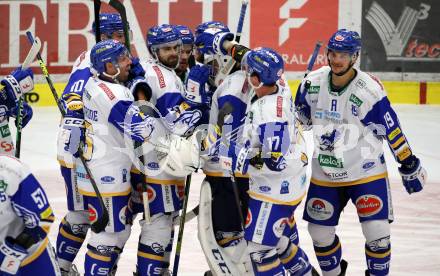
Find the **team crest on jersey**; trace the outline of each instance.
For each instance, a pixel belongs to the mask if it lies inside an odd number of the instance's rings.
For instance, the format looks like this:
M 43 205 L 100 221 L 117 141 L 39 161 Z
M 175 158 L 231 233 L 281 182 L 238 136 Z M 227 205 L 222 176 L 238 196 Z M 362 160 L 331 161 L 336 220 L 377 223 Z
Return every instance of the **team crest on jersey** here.
M 316 220 L 326 220 L 332 217 L 333 213 L 334 213 L 334 209 L 333 205 L 329 202 L 323 199 L 319 198 L 310 198 L 308 202 L 307 203 L 306 209 L 309 216 Z
M 383 206 L 383 203 L 380 197 L 371 194 L 367 194 L 359 197 L 356 199 L 355 203 L 359 217 L 365 217 L 372 216 L 378 213 L 382 210 Z
M 332 152 L 334 150 L 334 146 L 341 136 L 341 132 L 336 129 L 335 128 L 332 132 L 328 132 L 320 136 L 319 141 L 320 146 L 320 150 Z

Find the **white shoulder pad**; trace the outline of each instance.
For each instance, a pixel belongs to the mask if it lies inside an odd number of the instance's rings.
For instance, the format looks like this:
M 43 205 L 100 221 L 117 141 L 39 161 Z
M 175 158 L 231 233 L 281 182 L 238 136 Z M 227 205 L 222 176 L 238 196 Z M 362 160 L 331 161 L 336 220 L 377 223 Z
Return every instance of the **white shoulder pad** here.
M 327 78 L 328 75 L 331 70 L 332 69 L 328 66 L 322 66 L 322 67 L 316 70 L 312 71 L 307 75 L 306 79 L 311 80 L 311 81 L 314 80 L 321 79 L 322 77 Z
M 86 85 L 86 90 L 88 91 L 85 96 L 88 97 L 87 93 L 94 97 L 104 95 L 106 96 L 102 98 L 106 101 L 113 102 L 117 102 L 121 100 L 133 101 L 134 99 L 130 92 L 128 88 L 120 84 L 113 83 L 101 80 L 97 78 L 90 78 Z
M 17 191 L 22 180 L 26 178 L 30 173 L 30 171 L 27 166 L 21 163 L 20 160 L 10 156 L 0 155 L 0 190 L 5 191 L 7 194 L 12 195 Z
M 174 72 L 152 61 L 148 61 L 145 65 L 144 69 L 146 72 L 146 78 L 153 92 L 158 99 L 163 93 L 172 92 L 182 92 L 184 88 L 181 81 Z
M 229 94 L 242 99 L 246 96 L 246 93 L 248 93 L 248 88 L 247 84 L 245 84 L 246 79 L 246 75 L 244 71 L 239 70 L 227 76 L 224 80 L 221 85 L 220 84 L 215 92 L 219 91 L 218 94 L 219 97 L 224 96 Z
M 368 101 L 373 103 L 378 101 L 387 95 L 384 87 L 381 81 L 375 76 L 369 73 L 364 72 L 358 69 L 357 68 L 358 75 L 355 81 L 356 90 L 361 92 L 357 95 L 363 97 Z

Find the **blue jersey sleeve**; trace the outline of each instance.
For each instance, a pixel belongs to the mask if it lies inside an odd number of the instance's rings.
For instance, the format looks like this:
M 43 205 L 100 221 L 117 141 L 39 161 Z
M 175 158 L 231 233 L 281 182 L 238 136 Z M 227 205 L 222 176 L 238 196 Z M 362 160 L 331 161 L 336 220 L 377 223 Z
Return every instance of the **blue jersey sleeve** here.
M 50 226 L 53 222 L 55 218 L 47 197 L 43 189 L 35 177 L 31 173 L 27 177 L 22 180 L 16 192 L 12 195 L 10 197 L 13 209 L 17 216 L 23 219 L 25 226 L 24 232 L 30 235 L 37 241 L 44 239 L 49 231 Z
M 61 96 L 61 100 L 68 116 L 71 116 L 76 118 L 80 117 L 84 118 L 83 113 L 83 106 L 82 97 L 85 85 L 87 81 L 92 75 L 89 68 L 80 69 L 75 71 L 70 77 L 68 82 Z
M 385 96 L 375 103 L 370 110 L 365 115 L 361 122 L 366 126 L 371 128 L 376 135 L 386 139 L 396 159 L 400 163 L 404 163 L 407 158 L 412 155 L 412 151 L 403 132 L 399 121 L 397 115 L 391 106 L 389 99 Z
M 140 111 L 138 107 L 134 105 L 132 101 L 124 101 L 120 100 L 112 108 L 109 116 L 108 121 L 118 129 L 122 133 L 130 136 L 132 140 L 139 142 L 143 142 L 150 137 L 151 134 L 154 129 L 154 118 L 150 116 L 144 114 Z

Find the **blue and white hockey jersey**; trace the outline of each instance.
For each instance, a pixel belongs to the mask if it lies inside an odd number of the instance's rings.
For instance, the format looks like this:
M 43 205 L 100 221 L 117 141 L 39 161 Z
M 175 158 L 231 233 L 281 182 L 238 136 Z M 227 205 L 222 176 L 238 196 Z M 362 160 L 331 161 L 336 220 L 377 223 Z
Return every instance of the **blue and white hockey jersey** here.
M 387 173 L 383 150 L 383 139 L 387 141 L 397 161 L 402 162 L 411 155 L 412 151 L 404 135 L 396 114 L 392 108 L 388 99 L 382 83 L 375 77 L 357 69 L 357 74 L 344 90 L 337 92 L 332 91 L 329 84 L 331 67 L 325 66 L 315 71 L 311 72 L 301 84 L 295 101 L 299 114 L 299 118 L 306 127 L 312 127 L 313 131 L 315 146 L 312 163 L 312 183 L 324 186 L 346 186 L 360 184 L 386 177 Z M 311 81 L 308 90 L 304 89 L 306 80 Z

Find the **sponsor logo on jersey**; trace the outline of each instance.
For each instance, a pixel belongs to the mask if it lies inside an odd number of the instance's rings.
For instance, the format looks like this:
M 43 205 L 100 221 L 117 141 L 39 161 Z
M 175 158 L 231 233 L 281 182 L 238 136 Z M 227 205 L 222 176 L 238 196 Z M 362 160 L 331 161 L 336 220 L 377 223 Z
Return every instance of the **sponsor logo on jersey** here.
M 156 74 L 158 79 L 160 88 L 164 88 L 166 85 L 164 79 L 164 77 L 159 67 L 157 66 L 152 66 L 154 71 L 155 71 Z
M 316 110 L 314 116 L 317 119 L 325 119 L 339 123 L 343 120 L 341 120 L 341 115 L 340 113 L 335 111 L 321 110 Z
M 309 93 L 307 94 L 315 94 L 319 93 L 320 89 L 320 88 L 319 84 L 318 86 L 310 86 L 307 92 Z
M 245 223 L 245 228 L 247 228 L 252 222 L 252 213 L 250 209 L 248 209 L 248 210 Z
M 309 216 L 316 220 L 325 220 L 330 219 L 334 212 L 334 208 L 333 205 L 329 202 L 323 199 L 319 198 L 310 198 L 308 202 L 307 203 L 306 209 Z
M 307 178 L 306 174 L 305 174 L 301 176 L 300 184 L 301 188 L 305 186 Z
M 8 126 L 9 125 L 3 125 L 5 126 L 1 126 L 0 129 L 0 134 L 1 138 L 3 138 L 11 136 L 10 130 Z
M 392 141 L 395 137 L 401 133 L 401 129 L 398 127 L 395 128 L 395 129 L 388 134 L 388 140 Z
M 113 184 L 115 180 L 115 178 L 111 176 L 104 176 L 100 179 L 103 185 L 104 184 Z
M 280 194 L 288 194 L 289 192 L 289 187 L 290 183 L 287 181 L 283 181 L 281 184 Z
M 159 164 L 156 162 L 151 162 L 147 164 L 147 167 L 152 170 L 156 170 L 159 169 Z
M 110 100 L 113 100 L 115 97 L 112 91 L 108 88 L 106 84 L 101 82 L 97 85 L 103 90 Z
M 364 80 L 360 79 L 358 79 L 355 85 L 362 89 L 366 86 L 366 82 Z
M 383 206 L 383 203 L 380 197 L 371 194 L 367 194 L 359 197 L 356 199 L 355 204 L 359 216 L 362 217 L 366 217 L 374 215 L 378 213 L 382 210 Z
M 0 144 L 0 149 L 3 149 L 4 151 L 5 152 L 9 152 L 13 150 L 14 148 L 12 144 L 5 141 L 2 141 Z
M 397 153 L 398 160 L 401 161 L 402 161 L 409 157 L 412 153 L 409 147 L 410 146 L 405 146 L 404 148 Z
M 269 193 L 271 190 L 272 189 L 268 186 L 260 186 L 259 189 L 260 192 L 265 193 Z
M 348 177 L 348 172 L 346 171 L 342 171 L 344 172 L 335 172 L 325 173 L 326 176 L 333 180 L 339 180 L 344 179 Z
M 283 100 L 282 96 L 277 96 L 277 108 L 276 106 L 277 112 L 277 117 L 282 117 L 282 110 L 283 104 Z
M 354 103 L 356 106 L 360 107 L 362 105 L 363 101 L 356 96 L 357 95 L 351 94 L 349 100 L 349 101 Z
M 320 166 L 327 167 L 339 168 L 343 168 L 343 163 L 341 159 L 337 159 L 336 157 L 328 155 L 320 154 L 318 156 L 318 161 Z
M 127 182 L 127 176 L 128 172 L 127 169 L 123 169 L 122 172 L 122 182 Z
M 95 222 L 96 222 L 97 218 L 97 211 L 90 203 L 88 206 L 88 215 L 89 221 L 91 224 Z
M 363 164 L 362 167 L 365 171 L 369 171 L 367 170 L 371 169 L 375 167 L 375 162 L 367 162 Z
M 288 223 L 288 219 L 286 218 L 279 218 L 273 225 L 272 230 L 276 237 L 280 238 L 283 233 L 284 229 Z
M 176 191 L 177 193 L 177 197 L 178 195 L 179 199 L 183 199 L 184 197 L 184 186 L 182 185 L 177 185 Z

